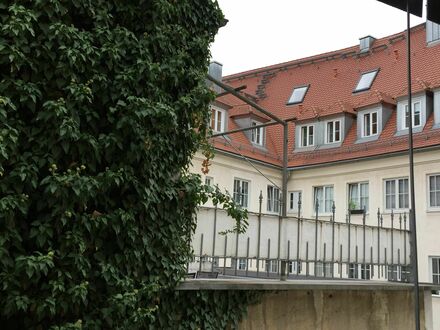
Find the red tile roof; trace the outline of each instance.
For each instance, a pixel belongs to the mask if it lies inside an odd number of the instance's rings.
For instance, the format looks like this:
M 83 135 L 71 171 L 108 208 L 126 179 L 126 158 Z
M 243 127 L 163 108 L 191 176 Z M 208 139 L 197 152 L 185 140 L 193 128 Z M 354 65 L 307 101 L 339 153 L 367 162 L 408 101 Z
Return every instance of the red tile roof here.
M 223 82 L 235 88 L 244 85 L 248 86 L 243 91 L 254 98 L 260 106 L 282 119 L 296 117 L 300 121 L 346 113 L 355 116 L 358 109 L 376 104 L 386 103 L 395 107 L 397 98 L 404 97 L 407 92 L 406 50 L 405 31 L 385 38 L 375 40 L 369 53 L 359 54 L 359 45 L 332 52 L 231 75 L 224 78 Z M 353 159 L 407 150 L 407 136 L 395 136 L 396 128 L 396 111 L 393 111 L 377 141 L 356 144 L 356 120 L 353 124 L 340 147 L 322 150 L 300 152 L 294 151 L 295 123 L 289 123 L 289 167 L 295 167 Z M 412 57 L 412 92 L 416 93 L 435 88 L 440 87 L 440 45 L 426 46 L 425 25 L 421 24 L 411 29 Z M 282 139 L 283 133 L 281 125 L 266 127 L 266 145 L 264 150 L 254 146 L 243 133 L 234 133 L 227 142 L 224 138 L 215 138 L 214 143 L 217 149 L 241 154 L 253 159 L 281 166 L 282 162 Z M 432 129 L 434 115 L 431 115 L 422 132 L 414 134 L 414 148 L 420 148 L 440 144 L 440 129 Z M 232 115 L 242 115 L 254 110 L 232 95 L 225 95 L 218 100 L 233 107 L 228 111 Z M 353 93 L 361 73 L 381 68 L 369 91 Z M 286 105 L 294 87 L 302 85 L 311 85 L 302 104 Z M 233 119 L 230 120 L 228 129 L 238 128 Z

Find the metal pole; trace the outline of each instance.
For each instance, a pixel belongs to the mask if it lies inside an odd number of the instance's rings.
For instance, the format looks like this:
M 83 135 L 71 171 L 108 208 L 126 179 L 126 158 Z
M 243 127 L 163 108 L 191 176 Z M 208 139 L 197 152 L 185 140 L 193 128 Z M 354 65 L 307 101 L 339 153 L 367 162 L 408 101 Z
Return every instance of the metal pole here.
M 318 243 L 318 214 L 319 204 L 318 199 L 316 199 L 315 210 L 315 240 L 314 259 L 314 275 L 316 278 L 317 268 L 318 249 L 318 247 L 317 249 Z
M 214 214 L 214 221 L 213 236 L 212 251 L 212 255 L 211 272 L 215 271 L 214 270 L 215 250 L 216 240 L 216 234 L 217 228 L 216 230 L 217 224 L 217 204 L 215 205 Z
M 331 276 L 333 279 L 334 275 L 334 249 L 335 231 L 335 204 L 333 201 L 332 208 L 332 238 L 331 257 Z
M 257 278 L 259 275 L 259 271 L 260 257 L 261 231 L 261 224 L 262 206 L 262 202 L 263 198 L 262 191 L 260 191 L 259 202 L 258 224 L 258 228 L 257 247 Z
M 298 276 L 299 274 L 299 266 L 300 260 L 299 262 L 300 250 L 299 252 L 300 246 L 300 232 L 301 206 L 302 202 L 301 201 L 301 195 L 299 195 L 298 206 L 297 228 L 297 256 L 296 260 L 297 264 L 297 270 L 296 272 Z
M 288 163 L 288 124 L 287 122 L 283 122 L 283 164 L 282 181 L 283 179 L 282 186 L 282 217 L 286 217 L 287 211 L 287 189 L 288 173 L 287 169 Z
M 410 1 L 407 0 L 407 59 L 408 97 L 409 127 L 408 138 L 409 136 L 409 153 L 410 187 L 411 202 L 410 217 L 411 232 L 412 250 L 411 248 L 413 278 L 414 284 L 414 304 L 415 326 L 416 330 L 420 330 L 419 294 L 418 271 L 418 257 L 417 246 L 416 223 L 416 210 L 414 182 L 414 168 L 413 145 L 413 125 L 411 85 L 411 52 L 410 29 Z

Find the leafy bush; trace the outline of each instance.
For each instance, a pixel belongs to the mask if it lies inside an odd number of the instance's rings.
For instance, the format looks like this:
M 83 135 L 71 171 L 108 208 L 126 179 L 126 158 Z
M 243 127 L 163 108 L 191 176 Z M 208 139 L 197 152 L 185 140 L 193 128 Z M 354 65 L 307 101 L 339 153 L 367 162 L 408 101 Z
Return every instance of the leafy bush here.
M 48 0 L 9 1 L 0 1 L 0 314 L 1 328 L 44 329 L 154 328 L 166 314 L 171 325 L 175 317 L 165 309 L 185 271 L 185 266 L 191 253 L 187 239 L 194 227 L 196 206 L 208 193 L 200 187 L 200 177 L 186 173 L 192 156 L 205 142 L 209 117 L 208 105 L 214 95 L 204 86 L 210 46 L 223 18 L 216 1 L 188 0 L 142 0 L 122 1 L 100 0 Z M 232 210 L 237 217 L 243 216 L 241 210 Z

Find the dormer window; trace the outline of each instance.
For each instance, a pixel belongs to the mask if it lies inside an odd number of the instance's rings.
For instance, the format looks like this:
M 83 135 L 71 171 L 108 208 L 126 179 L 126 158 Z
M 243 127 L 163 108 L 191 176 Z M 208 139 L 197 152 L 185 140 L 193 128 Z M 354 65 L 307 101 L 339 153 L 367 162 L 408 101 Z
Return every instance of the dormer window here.
M 358 82 L 354 91 L 354 93 L 355 93 L 368 90 L 371 88 L 372 84 L 376 77 L 379 70 L 377 68 L 377 70 L 366 72 L 362 74 Z
M 264 137 L 264 127 L 258 127 L 260 128 L 256 128 L 251 131 L 251 141 L 254 143 L 262 146 L 263 145 Z M 251 125 L 254 126 L 256 126 L 261 124 L 255 121 L 252 121 Z
M 314 144 L 314 126 L 312 125 L 308 125 L 306 126 L 302 126 L 301 129 L 301 144 L 300 142 L 301 147 L 306 147 L 315 145 Z
M 412 108 L 412 123 L 413 127 L 417 127 L 421 126 L 421 102 L 417 101 L 419 102 L 414 102 Z M 405 106 L 405 117 L 403 123 L 403 129 L 409 129 L 409 111 L 407 103 Z
M 289 99 L 287 104 L 290 105 L 295 104 L 302 103 L 308 90 L 309 86 L 310 85 L 305 85 L 307 86 L 302 86 L 296 87 L 294 88 L 292 93 Z
M 378 133 L 378 112 L 376 111 L 364 114 L 362 118 L 363 123 L 362 128 L 363 126 L 362 137 L 367 137 L 375 135 L 379 134 Z
M 440 25 L 430 21 L 427 21 L 426 24 L 426 35 L 427 43 L 431 43 L 433 42 L 440 41 Z
M 331 143 L 340 142 L 341 140 L 341 123 L 340 119 L 335 121 L 331 121 L 327 122 L 326 127 L 326 142 L 327 144 Z
M 225 131 L 226 111 L 222 109 L 216 107 L 212 107 L 211 112 L 211 128 L 216 132 L 223 132 Z

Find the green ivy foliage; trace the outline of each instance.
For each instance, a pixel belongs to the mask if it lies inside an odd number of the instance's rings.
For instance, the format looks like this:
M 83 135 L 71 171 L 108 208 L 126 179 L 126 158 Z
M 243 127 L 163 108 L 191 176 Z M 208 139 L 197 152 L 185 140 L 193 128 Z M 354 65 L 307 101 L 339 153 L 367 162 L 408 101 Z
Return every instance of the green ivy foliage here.
M 183 300 L 194 302 L 194 313 L 209 310 L 213 304 L 196 304 L 202 293 L 174 293 L 191 255 L 188 238 L 194 228 L 197 205 L 218 192 L 200 187 L 200 177 L 188 173 L 191 157 L 206 141 L 209 117 L 208 105 L 214 95 L 204 85 L 210 45 L 223 19 L 217 1 L 195 0 L 18 0 L 2 0 L 0 4 L 0 320 L 2 329 L 136 329 L 173 327 L 177 319 L 182 320 L 180 327 L 217 327 L 202 315 L 193 319 Z M 221 326 L 236 320 L 241 313 L 239 306 L 234 314 L 230 308 L 214 311 L 221 314 Z M 229 207 L 238 222 L 246 213 L 235 208 L 228 197 L 220 196 L 218 202 Z M 231 294 L 214 293 L 225 302 Z M 181 304 L 173 305 L 176 294 Z

